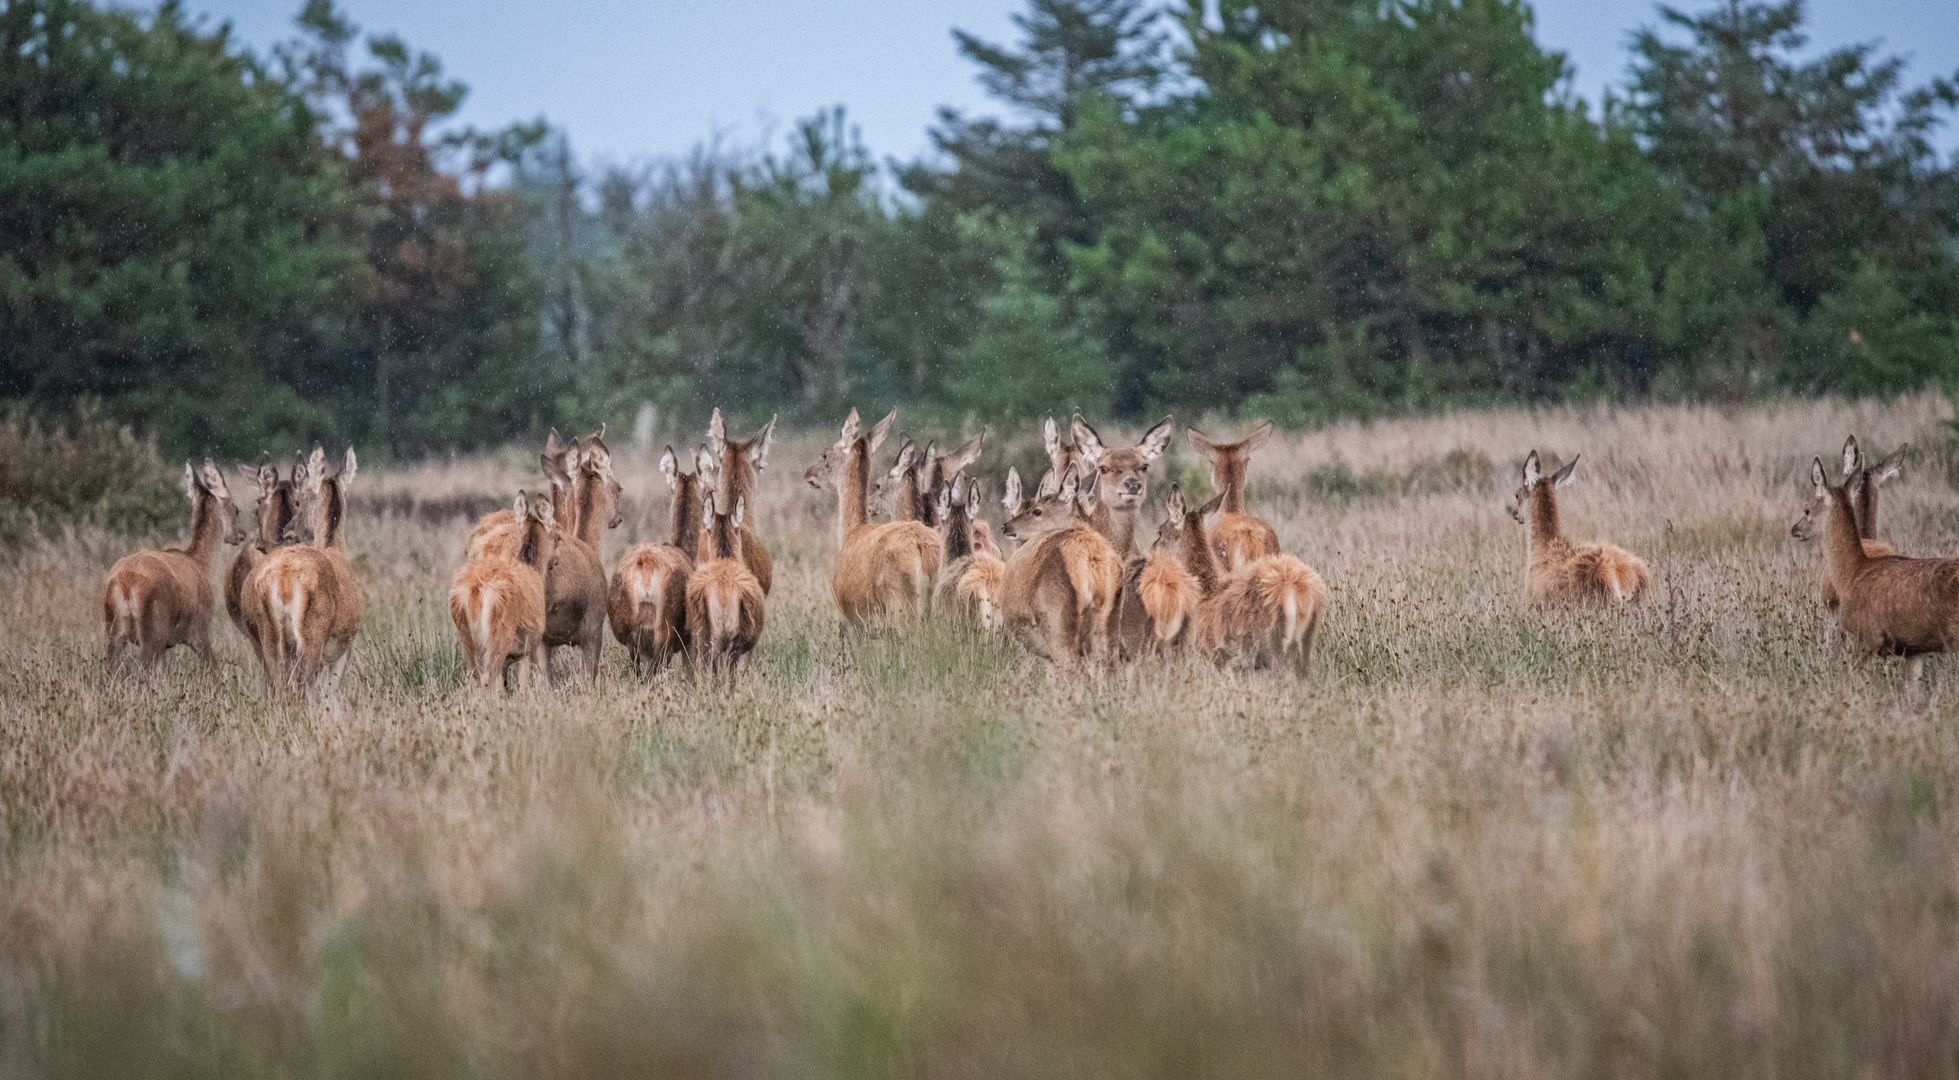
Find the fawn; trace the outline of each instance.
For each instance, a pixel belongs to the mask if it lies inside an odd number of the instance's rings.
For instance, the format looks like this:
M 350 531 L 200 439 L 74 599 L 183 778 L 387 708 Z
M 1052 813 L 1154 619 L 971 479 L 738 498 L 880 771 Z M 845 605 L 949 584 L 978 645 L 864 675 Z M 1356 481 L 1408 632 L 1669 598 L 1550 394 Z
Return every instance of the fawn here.
M 705 497 L 702 526 L 708 556 L 689 577 L 686 586 L 687 618 L 708 673 L 725 674 L 731 683 L 739 663 L 753 650 L 764 626 L 765 600 L 759 582 L 741 558 L 743 503 L 737 503 L 732 514 L 717 512 L 712 491 Z
M 1842 454 L 1844 486 L 1856 512 L 1859 536 L 1866 555 L 1873 557 L 1894 554 L 1893 549 L 1877 539 L 1877 507 L 1879 487 L 1899 475 L 1907 447 L 1903 445 L 1870 467 L 1863 467 L 1860 450 L 1854 436 L 1847 437 Z M 1829 504 L 1827 495 L 1818 489 L 1812 495 L 1791 531 L 1798 539 L 1807 540 L 1817 531 Z M 1826 614 L 1823 644 L 1831 643 L 1838 623 L 1839 597 L 1834 583 L 1826 568 L 1821 588 Z
M 1256 559 L 1279 554 L 1280 549 L 1276 533 L 1270 524 L 1245 511 L 1244 490 L 1250 455 L 1263 447 L 1272 435 L 1272 424 L 1264 420 L 1245 438 L 1234 444 L 1216 444 L 1194 426 L 1186 430 L 1191 444 L 1210 460 L 1212 484 L 1222 498 L 1220 513 L 1211 530 L 1212 541 L 1217 545 L 1225 571 L 1237 570 Z
M 188 645 L 208 667 L 215 664 L 209 641 L 209 625 L 215 602 L 209 578 L 211 565 L 219 544 L 241 544 L 246 538 L 237 523 L 237 509 L 215 464 L 207 459 L 201 473 L 187 461 L 183 481 L 192 509 L 189 541 L 184 547 L 132 553 L 118 560 L 107 575 L 104 602 L 105 660 L 112 665 L 125 645 L 135 644 L 143 669 L 155 669 L 171 645 Z
M 1838 617 L 1845 633 L 1856 647 L 1861 665 L 1876 655 L 1897 655 L 1909 658 L 1907 682 L 1915 687 L 1920 681 L 1925 654 L 1950 652 L 1959 646 L 1959 559 L 1915 559 L 1892 555 L 1871 556 L 1866 553 L 1847 482 L 1833 489 L 1828 484 L 1820 457 L 1812 464 L 1812 488 L 1827 500 L 1822 522 L 1831 577 L 1840 598 Z M 1801 540 L 1815 535 L 1816 521 L 1807 517 L 1798 524 Z
M 976 527 L 986 524 L 978 518 L 981 495 L 979 481 L 967 482 L 963 475 L 956 475 L 949 486 L 941 490 L 937 501 L 937 516 L 942 523 L 944 537 L 939 581 L 935 594 L 935 609 L 959 612 L 984 630 L 994 630 L 1000 627 L 999 588 L 1006 567 L 997 554 L 980 551 L 975 542 Z
M 364 597 L 344 547 L 345 490 L 358 472 L 354 450 L 349 447 L 340 472 L 328 477 L 324 449 L 316 447 L 309 460 L 301 493 L 301 507 L 286 535 L 296 537 L 302 528 L 311 532 L 312 543 L 293 543 L 268 553 L 247 578 L 245 603 L 255 608 L 248 618 L 258 631 L 258 651 L 268 682 L 276 695 L 305 692 L 326 666 L 333 665 L 337 684 L 357 632 Z
M 669 541 L 664 544 L 640 544 L 629 549 L 620 559 L 609 587 L 608 613 L 615 638 L 629 650 L 637 673 L 644 661 L 658 672 L 676 653 L 685 656 L 691 642 L 687 612 L 687 583 L 702 543 L 702 477 L 712 475 L 712 459 L 706 447 L 697 453 L 695 473 L 681 474 L 672 446 L 667 447 L 658 465 L 672 494 Z
M 297 510 L 297 490 L 304 480 L 304 464 L 297 461 L 287 479 L 281 480 L 276 464 L 262 461 L 257 467 L 239 469 L 256 487 L 256 535 L 242 543 L 227 572 L 224 585 L 224 599 L 227 613 L 232 623 L 251 645 L 256 656 L 259 646 L 258 633 L 251 619 L 253 607 L 245 603 L 245 583 L 265 554 L 286 542 L 285 534 L 291 526 Z
M 927 613 L 939 568 L 940 540 L 930 528 L 910 520 L 873 524 L 868 514 L 869 458 L 888 433 L 896 417 L 895 408 L 865 436 L 857 410 L 853 409 L 841 428 L 840 437 L 806 473 L 805 480 L 812 487 L 838 494 L 838 553 L 832 581 L 833 594 L 843 616 L 845 629 L 861 628 L 880 618 L 899 620 Z
M 764 468 L 771 445 L 776 417 L 747 440 L 737 441 L 728 439 L 720 411 L 716 407 L 710 421 L 707 451 L 714 463 L 711 481 L 718 506 L 732 506 L 740 502 L 755 506 L 755 474 Z M 759 583 L 765 596 L 772 589 L 772 561 L 769 553 L 750 523 L 740 526 L 742 558 Z M 695 551 L 695 562 L 704 562 L 707 553 L 704 549 Z
M 554 512 L 547 498 L 528 499 L 520 490 L 513 503 L 512 522 L 523 534 L 512 558 L 490 551 L 467 561 L 456 576 L 450 595 L 450 613 L 463 645 L 466 673 L 484 687 L 506 686 L 510 667 L 516 665 L 518 686 L 527 688 L 534 673 L 548 688 L 551 679 L 543 635 L 546 617 L 544 570 L 551 561 L 558 537 Z
M 1051 471 L 1033 500 L 1023 500 L 1018 472 L 1010 469 L 1006 502 L 1010 517 L 1002 526 L 1002 533 L 1019 544 L 1006 564 L 1001 587 L 1001 605 L 1005 624 L 1061 669 L 1077 669 L 1085 652 L 1091 666 L 1102 667 L 1109 655 L 1108 637 L 1123 566 L 1112 544 L 1093 527 L 1077 500 L 1079 477 L 1074 471 L 1059 479 Z
M 1543 607 L 1585 603 L 1628 603 L 1640 599 L 1649 580 L 1645 561 L 1616 545 L 1601 543 L 1576 544 L 1561 534 L 1555 489 L 1571 484 L 1578 456 L 1549 478 L 1541 475 L 1538 455 L 1533 449 L 1526 458 L 1511 514 L 1514 520 L 1527 526 L 1527 559 L 1526 594 L 1531 605 Z

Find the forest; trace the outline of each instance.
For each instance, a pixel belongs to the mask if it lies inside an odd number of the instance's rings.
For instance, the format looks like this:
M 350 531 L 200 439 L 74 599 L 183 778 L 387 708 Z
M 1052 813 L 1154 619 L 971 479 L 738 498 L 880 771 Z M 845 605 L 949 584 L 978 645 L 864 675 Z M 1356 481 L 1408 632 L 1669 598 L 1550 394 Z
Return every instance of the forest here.
M 366 33 L 329 0 L 306 0 L 288 41 L 257 54 L 181 3 L 131 10 L 77 0 L 0 0 L 0 391 L 17 417 L 105 416 L 153 434 L 166 451 L 241 454 L 328 438 L 401 460 L 538 436 L 545 428 L 729 413 L 828 421 L 850 404 L 875 413 L 895 403 L 954 428 L 1078 408 L 1091 415 L 1259 414 L 1291 427 L 1455 406 L 1588 400 L 1737 401 L 1789 395 L 1898 393 L 1959 382 L 1959 159 L 1942 160 L 1934 138 L 1959 104 L 1955 77 L 1908 83 L 1903 60 L 1869 46 L 1809 50 L 1800 0 L 1658 10 L 1633 33 L 1623 82 L 1600 103 L 1576 98 L 1563 57 L 1540 46 L 1521 0 L 1225 0 L 1207 15 L 1203 1 L 1029 0 L 1004 43 L 952 31 L 998 115 L 940 111 L 929 158 L 880 161 L 839 105 L 820 108 L 761 146 L 705 141 L 685 159 L 597 169 L 544 117 L 485 132 L 455 122 L 468 87 L 412 42 Z

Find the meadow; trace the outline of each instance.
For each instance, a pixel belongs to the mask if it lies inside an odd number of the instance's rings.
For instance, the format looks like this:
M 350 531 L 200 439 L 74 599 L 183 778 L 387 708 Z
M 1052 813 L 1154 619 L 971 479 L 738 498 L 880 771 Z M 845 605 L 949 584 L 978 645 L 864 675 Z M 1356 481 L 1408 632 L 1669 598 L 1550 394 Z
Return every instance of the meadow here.
M 1280 434 L 1251 464 L 1251 507 L 1326 578 L 1332 598 L 1308 680 L 1179 660 L 1067 681 L 1013 643 L 944 625 L 850 642 L 828 595 L 836 503 L 801 480 L 832 431 L 777 437 L 752 513 L 775 558 L 775 583 L 755 664 L 730 691 L 670 673 L 639 681 L 611 637 L 596 686 L 561 652 L 558 688 L 502 695 L 466 686 L 446 602 L 468 521 L 435 508 L 537 487 L 535 448 L 398 470 L 363 467 L 346 531 L 369 605 L 344 681 L 299 703 L 272 703 L 244 640 L 218 615 L 216 673 L 180 648 L 155 680 L 101 666 L 101 580 L 128 542 L 87 531 L 20 551 L 0 569 L 0 1076 L 1068 1076 L 1885 1077 L 1959 1074 L 1958 684 L 1942 658 L 1914 693 L 1894 660 L 1861 667 L 1822 641 L 1821 550 L 1790 539 L 1814 455 L 1833 462 L 1847 432 L 1880 454 L 1909 439 L 1916 449 L 1884 502 L 1883 536 L 1907 555 L 1959 554 L 1959 461 L 1942 396 L 1893 401 L 1468 412 Z M 1527 450 L 1583 459 L 1561 502 L 1567 534 L 1622 543 L 1652 565 L 1651 593 L 1627 611 L 1537 615 L 1522 604 L 1524 530 L 1505 512 Z M 651 457 L 625 449 L 615 461 L 630 502 L 603 555 L 665 533 L 666 495 Z M 1178 440 L 1152 485 L 1147 537 L 1171 477 L 1203 491 L 1200 460 Z M 1032 430 L 990 443 L 977 473 L 1041 460 Z

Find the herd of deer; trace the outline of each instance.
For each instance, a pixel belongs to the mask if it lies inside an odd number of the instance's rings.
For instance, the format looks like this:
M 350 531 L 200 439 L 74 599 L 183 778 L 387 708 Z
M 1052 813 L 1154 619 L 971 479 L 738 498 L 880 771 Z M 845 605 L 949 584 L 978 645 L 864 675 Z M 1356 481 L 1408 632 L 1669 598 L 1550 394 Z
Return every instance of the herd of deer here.
M 984 433 L 946 454 L 905 439 L 892 466 L 872 485 L 871 459 L 895 423 L 896 409 L 866 432 L 855 409 L 805 480 L 838 497 L 838 551 L 831 584 L 846 634 L 945 614 L 982 630 L 1011 633 L 1064 671 L 1189 651 L 1232 666 L 1289 668 L 1304 676 L 1328 592 L 1318 572 L 1280 549 L 1276 530 L 1244 508 L 1248 460 L 1271 436 L 1266 423 L 1237 443 L 1217 444 L 1193 427 L 1187 439 L 1210 462 L 1213 497 L 1193 507 L 1174 483 L 1147 553 L 1137 542 L 1149 471 L 1173 436 L 1168 417 L 1132 447 L 1111 450 L 1078 414 L 1065 441 L 1051 417 L 1043 430 L 1050 466 L 1030 498 L 1009 469 L 1000 534 L 1016 546 L 1005 554 L 981 514 L 981 484 L 964 473 L 980 456 Z M 550 680 L 550 649 L 575 644 L 596 679 L 606 624 L 639 669 L 663 669 L 673 656 L 729 680 L 760 639 L 772 577 L 771 558 L 745 514 L 771 445 L 774 420 L 746 440 L 729 440 L 718 408 L 688 474 L 670 446 L 658 464 L 672 496 L 668 542 L 631 546 L 608 579 L 598 553 L 603 530 L 621 523 L 621 492 L 602 431 L 564 443 L 553 430 L 540 458 L 549 491 L 527 494 L 475 523 L 449 599 L 469 678 L 491 687 Z M 343 669 L 361 617 L 362 591 L 344 551 L 345 490 L 357 471 L 352 449 L 335 472 L 319 447 L 284 480 L 270 462 L 241 468 L 256 487 L 257 534 L 243 533 L 223 475 L 211 460 L 184 469 L 193 522 L 188 546 L 126 555 L 110 571 L 103 608 L 109 661 L 132 643 L 149 669 L 171 645 L 187 644 L 209 665 L 210 564 L 220 542 L 241 546 L 224 580 L 225 607 L 279 696 L 303 692 L 326 668 Z M 1813 491 L 1792 535 L 1827 539 L 1826 645 L 1840 626 L 1863 658 L 1904 655 L 1916 685 L 1925 655 L 1959 648 L 1959 559 L 1901 558 L 1876 539 L 1878 491 L 1899 473 L 1903 449 L 1866 467 L 1853 436 L 1843 447 L 1843 482 L 1830 486 L 1820 457 L 1812 464 Z M 1547 477 L 1530 452 L 1510 514 L 1526 528 L 1526 598 L 1537 608 L 1637 601 L 1649 582 L 1645 562 L 1616 545 L 1575 543 L 1562 535 L 1555 492 L 1573 481 L 1577 458 Z

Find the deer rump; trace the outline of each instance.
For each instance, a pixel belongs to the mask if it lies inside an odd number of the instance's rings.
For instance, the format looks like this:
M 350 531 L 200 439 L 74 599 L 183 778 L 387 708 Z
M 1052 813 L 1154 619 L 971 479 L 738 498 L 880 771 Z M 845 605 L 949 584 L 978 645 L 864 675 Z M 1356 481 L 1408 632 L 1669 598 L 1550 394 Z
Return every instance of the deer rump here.
M 337 550 L 295 544 L 267 554 L 247 578 L 247 603 L 255 606 L 247 621 L 256 625 L 261 658 L 274 685 L 289 682 L 303 688 L 327 665 L 336 661 L 348 650 L 358 629 L 362 596 L 350 562 Z
M 1084 523 L 1037 537 L 1018 548 L 1007 562 L 1001 588 L 1001 603 L 1007 627 L 1016 631 L 1035 651 L 1058 663 L 1071 663 L 1105 636 L 1115 605 L 1123 567 L 1108 540 Z
M 212 589 L 196 562 L 179 550 L 137 552 L 119 559 L 108 576 L 104 602 L 105 635 L 111 649 L 136 644 L 147 662 L 175 644 L 196 644 L 200 614 L 207 620 L 212 606 Z
M 710 670 L 730 670 L 753 649 L 764 627 L 764 598 L 759 582 L 740 559 L 720 558 L 693 571 L 687 578 L 685 590 L 687 624 L 696 646 Z
M 1306 671 L 1317 626 L 1328 597 L 1322 576 L 1296 557 L 1281 555 L 1261 559 L 1226 577 L 1216 592 L 1199 603 L 1192 620 L 1192 634 L 1201 647 L 1217 656 L 1259 668 L 1286 661 L 1302 674 Z
M 1535 604 L 1631 602 L 1640 598 L 1648 584 L 1648 567 L 1641 558 L 1615 545 L 1599 543 L 1575 544 L 1561 539 L 1545 544 L 1542 553 L 1534 553 L 1529 573 L 1529 594 Z
M 921 612 L 929 602 L 938 576 L 941 554 L 941 539 L 929 528 L 916 522 L 891 522 L 862 528 L 839 553 L 833 577 L 833 595 L 847 622 L 863 625 L 881 616 L 894 619 Z
M 1195 611 L 1203 598 L 1200 583 L 1172 554 L 1153 554 L 1136 565 L 1125 579 L 1123 624 L 1125 646 L 1140 652 L 1142 648 L 1166 649 L 1182 644 Z M 1135 600 L 1147 619 L 1148 639 L 1139 646 L 1134 643 L 1127 606 L 1130 599 L 1132 581 Z
M 532 567 L 518 561 L 487 559 L 469 562 L 451 589 L 450 614 L 464 644 L 468 671 L 484 685 L 499 685 L 511 663 L 526 660 L 538 649 L 543 631 L 545 604 L 543 577 Z
M 690 646 L 688 583 L 695 564 L 687 554 L 669 544 L 645 544 L 628 550 L 617 565 L 608 596 L 608 616 L 615 638 L 632 652 L 636 660 L 649 659 L 657 668 L 677 653 L 684 653 Z
M 942 568 L 934 600 L 934 610 L 951 612 L 971 625 L 984 629 L 997 629 L 999 617 L 1000 590 L 1006 567 L 1002 560 L 987 554 L 975 552 L 946 563 Z

